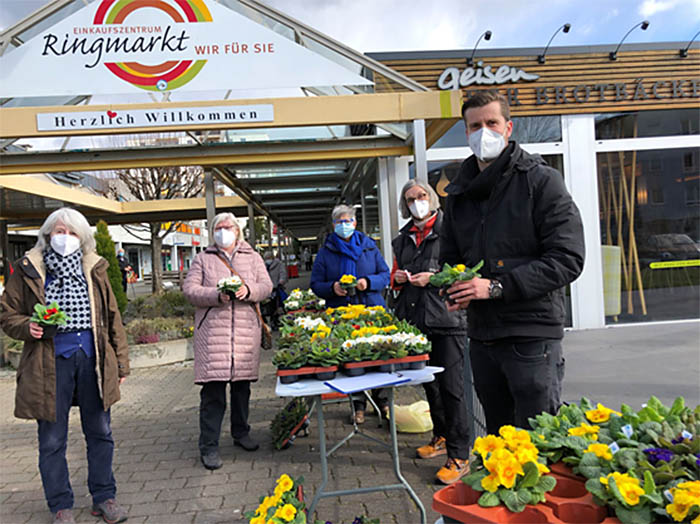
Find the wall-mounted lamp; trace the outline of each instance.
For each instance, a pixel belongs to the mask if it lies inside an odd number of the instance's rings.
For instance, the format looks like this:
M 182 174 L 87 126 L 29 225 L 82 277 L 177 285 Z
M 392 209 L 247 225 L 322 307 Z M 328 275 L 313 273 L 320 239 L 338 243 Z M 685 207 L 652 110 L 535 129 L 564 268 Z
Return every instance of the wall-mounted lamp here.
M 624 41 L 631 32 L 638 27 L 641 27 L 642 30 L 646 30 L 650 25 L 649 21 L 645 20 L 634 26 L 627 32 L 614 51 L 609 53 L 609 59 L 613 61 L 617 60 L 617 53 L 621 46 Z
M 473 60 L 476 49 L 478 45 L 482 38 L 483 38 L 488 41 L 491 37 L 493 33 L 489 30 L 487 30 L 480 36 L 476 43 L 470 56 L 467 61 L 467 65 L 471 67 L 472 65 L 473 67 Z
M 556 34 L 561 30 L 565 33 L 567 33 L 570 31 L 571 25 L 570 23 L 565 23 L 564 25 L 558 28 L 552 36 L 544 49 L 543 53 L 537 57 L 540 64 L 545 64 L 546 60 L 546 54 L 549 47 Z
M 688 51 L 690 47 L 692 44 L 700 34 L 699 30 L 693 37 L 690 41 L 685 48 L 679 50 L 679 53 L 680 57 L 685 58 L 688 56 Z

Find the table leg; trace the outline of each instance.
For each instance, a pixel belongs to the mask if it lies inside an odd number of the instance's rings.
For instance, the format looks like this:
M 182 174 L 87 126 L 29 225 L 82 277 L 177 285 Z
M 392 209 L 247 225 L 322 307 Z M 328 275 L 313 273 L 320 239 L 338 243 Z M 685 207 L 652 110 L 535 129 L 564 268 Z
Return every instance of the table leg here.
M 391 436 L 391 449 L 394 472 L 397 478 L 404 486 L 409 495 L 414 501 L 420 512 L 421 516 L 421 524 L 426 524 L 427 518 L 425 509 L 420 499 L 407 481 L 405 480 L 400 471 L 399 454 L 398 449 L 397 436 L 394 413 L 394 387 L 389 388 L 389 412 L 390 419 L 389 423 Z
M 318 407 L 317 412 L 317 416 L 319 428 L 319 445 L 321 465 L 322 475 L 322 481 L 315 494 L 311 504 L 308 509 L 308 519 L 313 523 L 313 516 L 316 506 L 322 495 L 326 486 L 328 479 L 328 470 L 326 450 L 325 426 L 322 399 L 320 394 L 316 399 Z

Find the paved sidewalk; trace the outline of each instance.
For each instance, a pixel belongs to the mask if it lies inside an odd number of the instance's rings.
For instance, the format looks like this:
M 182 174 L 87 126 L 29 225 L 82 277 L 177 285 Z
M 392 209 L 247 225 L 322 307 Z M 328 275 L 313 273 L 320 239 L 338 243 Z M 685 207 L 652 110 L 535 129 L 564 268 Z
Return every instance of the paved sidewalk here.
M 312 422 L 310 437 L 298 439 L 289 450 L 273 450 L 268 432 L 269 422 L 286 401 L 274 396 L 275 375 L 270 352 L 264 352 L 259 382 L 253 385 L 250 420 L 253 436 L 262 443 L 259 450 L 250 454 L 231 444 L 227 416 L 221 441 L 224 468 L 211 473 L 200 465 L 197 448 L 199 388 L 194 385 L 191 363 L 135 370 L 122 387 L 123 398 L 112 410 L 113 430 L 116 446 L 114 465 L 119 500 L 130 511 L 129 523 L 224 523 L 241 521 L 243 512 L 257 507 L 259 497 L 270 492 L 280 474 L 304 475 L 307 496 L 311 498 L 320 480 L 316 418 Z M 659 326 L 640 326 L 568 333 L 564 342 L 567 365 L 564 398 L 572 401 L 584 395 L 614 408 L 624 401 L 636 409 L 654 393 L 667 403 L 682 394 L 692 406 L 700 402 L 700 374 L 699 321 Z M 1 524 L 50 523 L 37 466 L 36 422 L 15 419 L 12 414 L 15 388 L 14 374 L 5 372 L 0 377 L 0 520 Z M 372 442 L 355 437 L 330 459 L 331 475 L 328 490 L 334 490 L 394 483 L 389 454 Z M 397 491 L 330 499 L 321 500 L 316 517 L 324 522 L 349 523 L 360 513 L 380 520 L 382 524 L 418 523 L 418 511 L 406 493 Z M 431 524 L 439 517 L 430 508 L 433 494 L 439 487 L 432 480 L 443 459 L 417 460 L 414 449 L 428 440 L 430 435 L 399 434 L 402 473 L 424 503 Z M 76 500 L 77 522 L 94 523 L 99 521 L 89 514 L 91 502 L 86 485 L 87 467 L 78 411 L 72 410 L 67 454 Z M 325 409 L 328 440 L 334 443 L 349 432 L 347 404 L 335 404 Z M 407 404 L 422 397 L 422 387 L 405 387 L 396 389 L 397 404 Z M 388 440 L 387 429 L 379 429 L 370 418 L 363 428 L 374 436 Z

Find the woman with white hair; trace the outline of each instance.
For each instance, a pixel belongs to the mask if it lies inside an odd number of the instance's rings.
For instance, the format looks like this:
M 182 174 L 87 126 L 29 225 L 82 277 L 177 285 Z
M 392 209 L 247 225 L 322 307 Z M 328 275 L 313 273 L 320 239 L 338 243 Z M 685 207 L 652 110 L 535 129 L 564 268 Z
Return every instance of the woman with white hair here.
M 231 433 L 234 444 L 248 451 L 255 451 L 260 446 L 250 435 L 248 420 L 251 381 L 257 381 L 260 356 L 262 322 L 258 304 L 271 294 L 272 284 L 262 258 L 242 237 L 241 229 L 232 213 L 225 212 L 215 216 L 209 227 L 215 243 L 196 256 L 183 285 L 184 296 L 195 306 L 194 361 L 195 383 L 202 386 L 200 394 L 200 427 L 199 446 L 201 462 L 206 469 L 219 469 L 223 464 L 219 451 L 219 441 L 222 423 L 226 409 L 226 388 L 230 383 Z M 217 284 L 220 280 L 237 274 L 243 283 L 233 297 L 218 291 Z
M 466 343 L 466 318 L 465 311 L 448 312 L 439 290 L 428 283 L 432 274 L 439 271 L 440 241 L 443 216 L 437 195 L 429 184 L 413 179 L 407 182 L 402 189 L 399 201 L 399 205 L 403 218 L 410 219 L 392 242 L 394 257 L 391 284 L 394 293 L 398 293 L 395 302 L 395 313 L 400 319 L 409 321 L 420 329 L 431 342 L 430 365 L 444 367 L 444 372 L 437 374 L 434 381 L 424 385 L 434 427 L 431 442 L 417 449 L 418 458 L 427 459 L 447 455 L 447 463 L 435 474 L 438 480 L 446 484 L 454 483 L 468 472 L 469 436 L 467 421 L 467 409 L 464 394 L 464 363 Z
M 128 348 L 119 310 L 107 274 L 108 262 L 95 252 L 95 241 L 86 218 L 76 210 L 62 207 L 49 215 L 40 229 L 37 243 L 16 264 L 0 303 L 0 327 L 11 337 L 25 342 L 17 374 L 15 417 L 38 420 L 39 466 L 44 492 L 55 523 L 72 523 L 74 498 L 66 458 L 69 412 L 75 398 L 79 407 L 83 432 L 87 443 L 88 485 L 93 501 L 92 514 L 101 517 L 110 524 L 127 520 L 127 513 L 116 501 L 116 484 L 112 469 L 114 443 L 111 430 L 110 408 L 120 397 L 119 387 L 129 373 Z M 30 320 L 36 304 L 47 305 L 55 301 L 69 318 L 51 338 L 39 324 Z

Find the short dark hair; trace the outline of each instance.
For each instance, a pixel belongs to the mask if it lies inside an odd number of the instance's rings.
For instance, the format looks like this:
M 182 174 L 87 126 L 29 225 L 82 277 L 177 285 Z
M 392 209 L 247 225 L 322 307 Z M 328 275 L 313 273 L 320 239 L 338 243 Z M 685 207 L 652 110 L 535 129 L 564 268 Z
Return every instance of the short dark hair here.
M 499 102 L 501 106 L 501 111 L 506 121 L 510 121 L 510 109 L 508 101 L 506 97 L 496 91 L 490 90 L 482 90 L 469 97 L 463 104 L 461 110 L 462 118 L 465 119 L 465 114 L 468 109 L 482 107 L 493 102 Z

